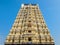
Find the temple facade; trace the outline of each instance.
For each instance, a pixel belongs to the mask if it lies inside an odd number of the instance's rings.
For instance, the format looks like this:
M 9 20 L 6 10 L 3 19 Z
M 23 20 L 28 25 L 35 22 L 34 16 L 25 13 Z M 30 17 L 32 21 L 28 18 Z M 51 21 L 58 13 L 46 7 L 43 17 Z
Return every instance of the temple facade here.
M 30 45 L 54 45 L 54 41 L 50 34 L 49 30 L 46 24 L 41 12 L 39 8 L 38 4 L 23 4 L 22 3 L 21 8 L 18 13 L 13 25 L 12 26 L 11 30 L 10 31 L 10 32 L 6 38 L 5 45 L 25 45 L 23 44 Z

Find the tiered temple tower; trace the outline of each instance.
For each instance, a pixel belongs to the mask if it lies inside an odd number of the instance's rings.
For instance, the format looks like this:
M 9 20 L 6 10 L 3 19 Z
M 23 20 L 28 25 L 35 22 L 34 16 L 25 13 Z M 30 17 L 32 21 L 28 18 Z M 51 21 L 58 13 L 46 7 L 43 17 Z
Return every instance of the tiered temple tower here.
M 54 45 L 54 41 L 51 36 L 48 28 L 47 27 L 47 26 L 42 15 L 40 9 L 39 11 L 39 6 L 36 4 L 22 4 L 21 9 L 19 11 L 15 21 L 11 29 L 9 34 L 6 39 L 5 44 L 6 45 L 24 45 L 24 44 L 28 45 L 32 44 L 30 45 L 39 45 L 37 44 L 42 45 Z

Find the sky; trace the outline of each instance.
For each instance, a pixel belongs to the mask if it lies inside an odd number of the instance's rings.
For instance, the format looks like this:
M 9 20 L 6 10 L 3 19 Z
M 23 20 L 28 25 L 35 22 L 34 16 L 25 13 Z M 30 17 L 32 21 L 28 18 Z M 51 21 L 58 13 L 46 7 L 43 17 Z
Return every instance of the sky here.
M 34 4 L 38 4 L 43 16 L 48 27 L 51 35 L 53 37 L 55 44 L 56 45 L 60 45 L 60 0 L 0 0 L 0 45 L 4 45 L 5 40 L 9 33 L 10 29 L 11 29 L 15 19 L 16 19 L 17 14 L 21 6 L 21 4 L 24 4 L 22 3 L 27 4 L 32 4 L 30 3 Z

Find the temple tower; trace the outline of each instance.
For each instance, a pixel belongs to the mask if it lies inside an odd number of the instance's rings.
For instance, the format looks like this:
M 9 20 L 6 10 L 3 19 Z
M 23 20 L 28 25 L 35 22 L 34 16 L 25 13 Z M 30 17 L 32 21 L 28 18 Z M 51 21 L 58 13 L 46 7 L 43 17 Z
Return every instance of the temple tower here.
M 21 8 L 18 13 L 15 21 L 10 31 L 10 32 L 7 37 L 5 43 L 5 45 L 25 45 L 23 44 L 30 45 L 30 44 L 33 45 L 39 45 L 37 44 L 42 45 L 54 45 L 54 41 L 50 34 L 49 30 L 45 22 L 40 10 L 38 5 L 36 4 L 23 4 L 22 3 Z

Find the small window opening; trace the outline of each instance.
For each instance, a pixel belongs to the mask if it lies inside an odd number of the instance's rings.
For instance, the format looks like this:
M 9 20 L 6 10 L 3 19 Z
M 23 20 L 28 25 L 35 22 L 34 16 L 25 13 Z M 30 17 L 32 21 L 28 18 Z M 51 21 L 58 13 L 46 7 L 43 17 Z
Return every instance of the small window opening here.
M 31 33 L 31 30 L 27 31 L 30 33 Z
M 28 41 L 32 41 L 31 36 L 30 38 L 29 36 Z

